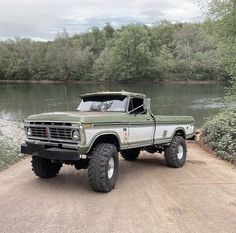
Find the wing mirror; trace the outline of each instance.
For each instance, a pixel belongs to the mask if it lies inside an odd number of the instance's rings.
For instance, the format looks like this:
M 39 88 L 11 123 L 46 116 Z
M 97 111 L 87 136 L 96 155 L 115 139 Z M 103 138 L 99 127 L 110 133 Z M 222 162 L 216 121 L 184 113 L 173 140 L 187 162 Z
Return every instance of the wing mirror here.
M 143 108 L 146 110 L 149 110 L 150 108 L 150 98 L 145 98 L 144 100 L 144 104 Z

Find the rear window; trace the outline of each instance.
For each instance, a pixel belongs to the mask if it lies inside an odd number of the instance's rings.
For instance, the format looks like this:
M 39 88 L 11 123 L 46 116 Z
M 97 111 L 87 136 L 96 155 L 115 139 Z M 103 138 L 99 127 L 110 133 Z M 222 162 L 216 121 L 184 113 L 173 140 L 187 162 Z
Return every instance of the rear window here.
M 127 101 L 128 100 L 127 96 L 117 95 L 100 95 L 96 96 L 92 96 L 84 97 L 83 98 L 77 110 L 83 112 L 93 111 L 106 112 L 124 112 L 126 111 Z

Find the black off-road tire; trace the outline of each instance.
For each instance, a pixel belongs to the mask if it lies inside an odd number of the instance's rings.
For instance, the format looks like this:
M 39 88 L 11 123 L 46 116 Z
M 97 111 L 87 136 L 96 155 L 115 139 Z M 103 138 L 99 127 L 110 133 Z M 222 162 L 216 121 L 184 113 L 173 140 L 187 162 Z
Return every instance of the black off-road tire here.
M 49 159 L 42 158 L 34 155 L 32 157 L 32 162 L 31 160 L 32 165 L 32 169 L 36 176 L 38 176 L 42 178 L 50 178 L 56 176 L 59 172 L 62 166 L 62 164 L 58 162 L 59 163 L 54 162 L 56 163 L 53 162 Z
M 96 145 L 93 149 L 91 155 L 88 168 L 88 173 L 89 183 L 92 188 L 96 191 L 101 192 L 110 192 L 115 186 L 117 179 L 119 162 L 117 149 L 115 145 L 107 143 L 103 143 Z M 114 169 L 112 177 L 108 178 L 109 162 L 111 158 L 112 157 L 114 161 Z
M 137 159 L 140 153 L 140 149 L 130 149 L 128 150 L 124 150 L 120 152 L 121 155 L 125 160 L 132 161 Z
M 177 168 L 181 167 L 185 164 L 187 152 L 185 139 L 179 136 L 174 136 L 169 146 L 166 148 L 165 153 L 165 160 L 168 166 L 175 168 Z M 182 158 L 178 157 L 178 153 L 179 147 L 183 149 Z

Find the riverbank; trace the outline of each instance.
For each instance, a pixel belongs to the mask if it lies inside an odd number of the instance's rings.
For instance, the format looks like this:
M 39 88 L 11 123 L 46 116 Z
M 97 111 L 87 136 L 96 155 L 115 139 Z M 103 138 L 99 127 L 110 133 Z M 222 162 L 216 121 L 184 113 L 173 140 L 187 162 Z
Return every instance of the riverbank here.
M 22 122 L 17 122 L 2 120 L 0 120 L 0 170 L 6 168 L 11 165 L 20 160 L 23 156 L 20 152 L 20 145 L 25 139 L 23 124 Z
M 233 167 L 236 166 L 236 163 L 233 162 L 226 158 L 221 157 L 217 152 L 217 151 L 213 149 L 210 145 L 205 142 L 205 139 L 206 135 L 202 129 L 199 129 L 195 131 L 196 138 L 195 136 L 196 143 L 201 149 L 205 151 L 207 155 L 211 157 L 218 158 L 220 160 L 222 160 L 233 166 Z

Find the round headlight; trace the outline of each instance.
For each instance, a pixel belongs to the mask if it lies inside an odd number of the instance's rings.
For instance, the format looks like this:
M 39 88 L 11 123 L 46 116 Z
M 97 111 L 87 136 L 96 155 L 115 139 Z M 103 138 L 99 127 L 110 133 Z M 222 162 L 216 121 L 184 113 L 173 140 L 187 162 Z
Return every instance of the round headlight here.
M 30 136 L 32 135 L 32 131 L 31 128 L 28 128 L 27 131 L 27 135 Z
M 74 130 L 71 131 L 71 136 L 73 140 L 78 141 L 79 141 L 80 137 L 79 131 L 74 129 Z

